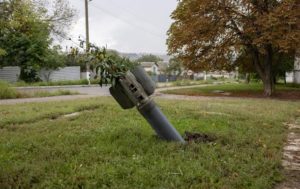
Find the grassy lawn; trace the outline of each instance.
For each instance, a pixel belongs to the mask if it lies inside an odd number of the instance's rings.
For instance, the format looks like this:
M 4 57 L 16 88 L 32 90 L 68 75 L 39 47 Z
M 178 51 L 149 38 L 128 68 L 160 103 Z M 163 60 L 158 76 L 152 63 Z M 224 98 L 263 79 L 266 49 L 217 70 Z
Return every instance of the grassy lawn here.
M 21 81 L 15 83 L 11 85 L 17 87 L 34 86 L 53 86 L 70 85 L 88 85 L 88 80 L 84 79 L 80 79 L 82 80 L 65 80 L 59 81 L 41 82 L 28 83 Z M 99 80 L 93 79 L 91 80 L 91 84 L 99 84 Z
M 242 83 L 238 84 L 234 84 L 230 83 L 232 84 L 224 84 L 207 86 L 203 87 L 199 87 L 183 89 L 178 89 L 165 91 L 162 93 L 173 94 L 183 95 L 198 96 L 222 96 L 245 97 L 263 97 L 263 88 L 262 84 L 257 83 L 245 84 Z M 289 99 L 287 98 L 296 99 L 300 99 L 300 86 L 298 85 L 286 85 L 280 84 L 282 85 L 276 85 L 276 91 L 274 95 L 275 98 L 283 98 Z
M 184 79 L 168 82 L 162 82 L 158 84 L 158 87 L 168 87 L 185 86 L 202 85 L 218 83 L 236 83 L 236 81 L 232 79 L 228 79 L 220 78 L 219 79 L 215 79 L 199 80 Z
M 9 84 L 4 82 L 0 81 L 0 99 L 8 99 L 25 98 L 44 97 L 58 96 L 67 95 L 75 95 L 80 93 L 68 90 L 57 90 L 52 92 L 46 91 L 41 91 L 29 92 L 31 93 L 17 91 L 16 89 L 9 86 Z
M 78 101 L 38 103 L 0 106 L 0 188 L 149 188 L 240 188 L 267 189 L 283 179 L 280 166 L 283 146 L 287 131 L 283 124 L 300 116 L 300 102 L 288 102 L 272 100 L 248 99 L 244 100 L 232 99 L 223 100 L 219 99 L 192 101 L 158 100 L 159 104 L 164 112 L 181 134 L 187 131 L 203 133 L 217 137 L 215 142 L 183 145 L 161 141 L 154 136 L 154 132 L 136 110 L 122 110 L 110 97 L 104 97 Z M 62 115 L 80 112 L 76 117 L 66 117 Z

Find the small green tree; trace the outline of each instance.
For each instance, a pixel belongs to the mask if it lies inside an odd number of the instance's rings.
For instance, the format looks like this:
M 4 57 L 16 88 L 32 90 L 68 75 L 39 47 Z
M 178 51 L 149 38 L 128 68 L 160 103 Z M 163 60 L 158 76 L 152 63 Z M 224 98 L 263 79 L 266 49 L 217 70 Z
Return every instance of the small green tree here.
M 144 55 L 136 60 L 138 62 L 155 62 L 155 63 L 163 60 L 161 58 L 157 56 L 152 54 L 147 54 L 149 55 Z
M 90 45 L 90 50 L 88 53 L 84 52 L 80 52 L 78 48 L 72 48 L 70 55 L 69 54 L 68 59 L 74 63 L 79 63 L 84 70 L 85 66 L 84 65 L 88 62 L 95 71 L 100 78 L 100 86 L 110 83 L 114 86 L 120 77 L 124 76 L 124 74 L 129 70 L 138 63 L 133 62 L 126 58 L 121 57 L 117 51 L 113 50 L 108 50 L 105 48 L 101 48 L 93 44 Z
M 52 41 L 52 37 L 54 26 L 54 22 L 55 18 L 61 20 L 63 17 L 56 12 L 63 11 L 60 9 L 54 9 L 54 16 L 50 17 L 46 9 L 41 7 L 37 2 L 40 1 L 26 0 L 12 0 L 6 1 L 0 4 L 0 62 L 1 66 L 20 66 L 21 70 L 20 79 L 29 82 L 38 81 L 37 72 L 42 68 L 56 68 L 62 65 L 62 55 L 56 47 L 51 47 Z M 63 27 L 59 28 L 63 31 Z
M 166 70 L 166 71 L 168 74 L 172 74 L 174 73 L 178 76 L 180 76 L 183 70 L 183 66 L 181 61 L 177 58 L 176 57 L 172 57 L 169 61 L 169 64 Z
M 0 62 L 4 65 L 15 65 L 21 67 L 21 72 L 20 79 L 30 82 L 38 80 L 36 76 L 37 71 L 39 70 L 40 66 L 47 54 L 47 51 L 51 42 L 49 35 L 50 35 L 49 31 L 48 24 L 40 20 L 38 14 L 32 10 L 35 6 L 29 1 L 25 1 L 16 0 L 12 1 L 3 8 L 7 10 L 2 12 L 4 15 L 2 22 L 6 22 L 4 26 L 0 31 L 0 42 L 1 48 L 5 50 L 6 54 L 2 56 Z

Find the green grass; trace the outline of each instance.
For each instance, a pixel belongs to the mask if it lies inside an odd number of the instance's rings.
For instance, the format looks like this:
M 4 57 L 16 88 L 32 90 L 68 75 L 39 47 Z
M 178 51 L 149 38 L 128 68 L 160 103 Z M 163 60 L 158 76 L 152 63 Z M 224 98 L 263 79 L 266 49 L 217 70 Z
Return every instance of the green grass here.
M 52 92 L 46 91 L 37 91 L 29 93 L 17 91 L 15 88 L 11 87 L 8 83 L 0 81 L 0 99 L 8 99 L 25 98 L 44 97 L 58 96 L 67 95 L 75 95 L 80 93 L 68 90 L 57 90 Z
M 7 99 L 18 98 L 18 93 L 15 89 L 10 87 L 8 83 L 1 81 L 0 82 L 0 99 Z
M 173 87 L 174 86 L 187 86 L 207 84 L 212 84 L 217 82 L 228 83 L 237 82 L 234 80 L 230 79 L 226 79 L 222 78 L 224 79 L 219 78 L 221 79 L 216 79 L 200 80 L 189 80 L 187 79 L 179 80 L 172 82 L 171 81 Z
M 196 85 L 207 84 L 211 84 L 215 81 L 213 80 L 198 80 L 200 81 L 189 80 L 183 79 L 185 80 L 179 80 L 172 82 L 172 86 L 183 86 Z
M 80 93 L 73 91 L 61 89 L 51 92 L 47 91 L 36 91 L 32 93 L 22 93 L 22 98 L 26 98 L 43 97 L 50 97 L 55 96 L 72 95 L 77 95 Z
M 26 83 L 21 81 L 13 84 L 13 86 L 17 87 L 32 86 L 53 86 L 70 85 L 87 85 L 88 83 L 89 82 L 85 79 L 81 79 L 83 80 L 76 80 L 68 81 L 70 80 L 58 81 L 46 82 L 42 82 Z M 98 84 L 99 82 L 99 80 L 91 80 L 91 84 Z
M 230 93 L 232 93 L 232 95 L 239 94 L 246 94 L 244 93 L 253 94 L 263 94 L 263 88 L 262 84 L 258 83 L 254 83 L 246 84 L 242 83 L 238 84 L 234 84 L 230 83 L 232 84 L 223 84 L 215 85 L 200 87 L 182 89 L 178 89 L 165 91 L 163 92 L 169 94 L 190 95 L 207 95 L 209 96 L 219 94 L 215 92 L 216 90 L 225 92 Z M 276 92 L 293 91 L 300 92 L 300 86 L 298 85 L 294 85 L 290 84 L 286 85 L 280 84 L 281 85 L 276 85 Z
M 180 133 L 186 131 L 206 133 L 217 137 L 216 142 L 183 145 L 161 141 L 155 137 L 151 128 L 135 109 L 123 111 L 112 98 L 104 97 L 79 101 L 38 103 L 0 106 L 0 188 L 169 188 L 259 188 L 266 189 L 271 188 L 282 179 L 281 168 L 281 161 L 283 143 L 287 132 L 282 122 L 291 121 L 300 115 L 300 103 L 269 100 L 239 100 L 235 99 L 221 100 L 216 99 L 201 101 L 189 101 L 159 100 L 158 104 Z M 78 116 L 66 118 L 62 116 L 74 112 L 82 112 Z

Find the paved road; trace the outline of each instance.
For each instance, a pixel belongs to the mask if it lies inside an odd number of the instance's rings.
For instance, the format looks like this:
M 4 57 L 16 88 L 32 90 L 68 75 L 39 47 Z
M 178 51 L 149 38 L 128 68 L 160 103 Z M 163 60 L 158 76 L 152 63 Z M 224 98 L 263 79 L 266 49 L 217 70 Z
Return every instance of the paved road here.
M 97 85 L 92 85 L 94 86 L 61 86 L 39 87 L 17 87 L 16 89 L 19 91 L 25 92 L 46 91 L 50 91 L 48 92 L 59 90 L 68 90 L 80 93 L 80 95 L 57 96 L 52 97 L 32 98 L 18 99 L 14 99 L 0 100 L 0 105 L 9 104 L 27 103 L 34 102 L 60 101 L 72 100 L 79 99 L 89 98 L 103 96 L 110 96 L 109 90 L 109 86 L 103 86 L 102 88 Z M 156 97 L 165 98 L 175 98 L 174 95 L 164 95 L 159 92 L 172 89 L 189 88 L 203 86 L 208 86 L 206 85 L 196 85 L 194 86 L 188 86 L 172 87 L 160 88 L 156 89 L 156 93 L 155 95 Z M 197 97 L 197 99 L 202 98 L 204 97 Z M 185 99 L 189 97 L 181 97 Z M 176 97 L 180 99 L 180 96 Z M 190 97 L 190 98 L 194 99 L 195 98 Z

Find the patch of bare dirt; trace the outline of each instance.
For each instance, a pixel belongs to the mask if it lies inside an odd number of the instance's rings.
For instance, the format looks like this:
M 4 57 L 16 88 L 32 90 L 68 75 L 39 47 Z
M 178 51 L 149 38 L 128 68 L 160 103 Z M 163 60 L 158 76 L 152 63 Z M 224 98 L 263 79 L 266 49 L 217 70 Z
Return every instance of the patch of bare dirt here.
M 216 138 L 217 137 L 206 134 L 200 133 L 196 133 L 188 132 L 186 131 L 184 136 L 184 140 L 188 142 L 203 143 L 207 143 L 212 142 L 216 140 Z

